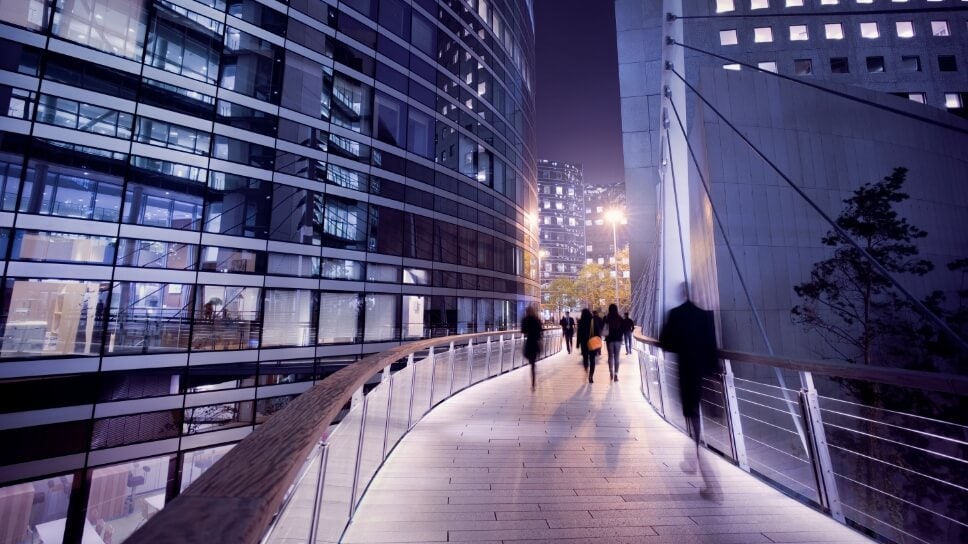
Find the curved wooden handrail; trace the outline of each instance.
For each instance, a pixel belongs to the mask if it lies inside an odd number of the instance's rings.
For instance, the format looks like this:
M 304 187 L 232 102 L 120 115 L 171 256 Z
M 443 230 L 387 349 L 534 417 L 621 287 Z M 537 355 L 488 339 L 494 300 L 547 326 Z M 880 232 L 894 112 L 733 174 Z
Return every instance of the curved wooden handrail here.
M 887 385 L 918 389 L 927 391 L 963 395 L 968 391 L 968 376 L 928 372 L 877 366 L 861 365 L 830 361 L 798 360 L 730 350 L 718 350 L 719 358 L 737 362 L 758 364 L 796 371 L 810 372 L 814 374 L 854 380 L 860 380 Z M 661 348 L 658 340 L 636 332 L 633 337 L 646 344 Z
M 464 342 L 490 336 L 517 334 L 516 330 L 441 337 L 406 343 L 390 350 L 366 357 L 337 371 L 298 397 L 260 426 L 210 468 L 180 495 L 169 503 L 126 541 L 133 544 L 208 544 L 223 542 L 256 544 L 261 540 L 274 515 L 278 512 L 288 490 L 313 448 L 353 394 L 378 372 L 413 353 L 455 341 Z

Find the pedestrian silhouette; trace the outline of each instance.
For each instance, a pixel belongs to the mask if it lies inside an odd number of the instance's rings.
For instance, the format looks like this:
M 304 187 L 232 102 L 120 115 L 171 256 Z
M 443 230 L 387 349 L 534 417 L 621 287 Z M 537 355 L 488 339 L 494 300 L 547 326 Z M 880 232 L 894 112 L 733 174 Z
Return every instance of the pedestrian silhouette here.
M 627 355 L 631 355 L 632 340 L 635 323 L 630 317 L 628 312 L 624 313 L 623 326 L 623 338 Z
M 682 409 L 688 431 L 695 444 L 695 457 L 704 481 L 704 494 L 711 492 L 715 484 L 706 477 L 700 452 L 701 431 L 700 408 L 702 381 L 705 376 L 716 373 L 718 365 L 715 326 L 713 313 L 698 307 L 689 299 L 687 291 L 685 302 L 671 310 L 660 334 L 660 346 L 665 352 L 677 354 L 680 397 Z M 696 469 L 688 450 L 681 467 L 684 471 L 693 473 Z
M 569 355 L 572 351 L 572 345 L 575 328 L 575 320 L 570 316 L 570 312 L 566 311 L 559 323 L 561 327 L 566 348 Z
M 607 313 L 604 319 L 606 334 L 605 340 L 608 354 L 608 363 L 611 381 L 618 382 L 618 372 L 624 332 L 624 325 L 623 320 L 618 311 L 617 305 L 613 303 L 609 305 Z
M 587 372 L 588 382 L 593 383 L 596 360 L 601 351 L 601 341 L 600 337 L 602 332 L 603 324 L 601 319 L 593 316 L 591 312 L 587 308 L 582 310 L 580 317 L 576 326 L 577 342 L 582 355 L 582 363 Z M 599 338 L 599 347 L 595 348 L 589 346 L 589 341 L 593 338 Z
M 534 306 L 527 306 L 526 314 L 521 324 L 521 331 L 525 338 L 523 354 L 528 360 L 531 371 L 531 382 L 532 392 L 536 387 L 535 362 L 541 350 L 542 325 Z

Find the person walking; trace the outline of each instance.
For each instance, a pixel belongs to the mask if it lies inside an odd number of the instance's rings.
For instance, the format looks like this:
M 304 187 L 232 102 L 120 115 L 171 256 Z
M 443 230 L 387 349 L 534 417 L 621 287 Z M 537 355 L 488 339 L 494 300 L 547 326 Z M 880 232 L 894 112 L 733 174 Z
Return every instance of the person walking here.
M 682 304 L 672 309 L 660 333 L 660 346 L 665 352 L 678 354 L 678 378 L 681 404 L 688 431 L 695 443 L 697 460 L 702 471 L 702 461 L 700 455 L 700 409 L 702 378 L 718 371 L 716 336 L 713 312 L 699 308 L 688 297 L 686 292 L 687 300 Z M 695 472 L 695 468 L 688 455 L 681 466 L 686 472 Z M 702 474 L 707 491 L 715 482 L 706 481 L 705 474 Z
M 593 378 L 596 360 L 601 351 L 601 339 L 602 325 L 601 320 L 593 317 L 591 312 L 587 308 L 582 310 L 581 314 L 576 326 L 576 334 L 578 346 L 581 352 L 583 365 L 587 372 L 588 382 L 593 384 Z M 597 340 L 597 348 L 593 346 L 596 342 L 593 338 Z
M 569 354 L 572 352 L 572 345 L 575 328 L 575 320 L 570 316 L 570 312 L 566 311 L 559 323 L 562 329 L 563 336 L 567 350 Z
M 608 362 L 611 380 L 617 383 L 621 349 L 624 332 L 623 320 L 618 311 L 617 305 L 613 303 L 609 305 L 607 314 L 604 319 L 605 327 L 607 331 L 605 341 L 608 353 Z
M 632 341 L 634 328 L 635 326 L 634 320 L 631 319 L 627 311 L 623 320 L 623 337 L 627 356 L 631 354 Z
M 521 324 L 521 331 L 525 338 L 524 349 L 523 353 L 528 360 L 531 371 L 531 387 L 533 392 L 536 387 L 535 362 L 541 350 L 542 324 L 533 305 L 529 305 L 526 310 L 526 314 Z

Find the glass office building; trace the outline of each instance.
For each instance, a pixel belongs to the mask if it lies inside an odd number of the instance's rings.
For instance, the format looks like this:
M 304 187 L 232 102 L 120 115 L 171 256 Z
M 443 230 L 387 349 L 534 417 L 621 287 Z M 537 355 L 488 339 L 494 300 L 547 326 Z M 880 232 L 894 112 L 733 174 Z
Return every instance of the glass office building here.
M 1 0 L 0 10 L 0 246 L 3 286 L 0 305 L 0 542 L 78 541 L 83 533 L 117 543 L 272 413 L 338 366 L 400 342 L 432 335 L 514 328 L 526 304 L 537 299 L 536 177 L 533 150 L 533 26 L 530 1 L 509 0 Z

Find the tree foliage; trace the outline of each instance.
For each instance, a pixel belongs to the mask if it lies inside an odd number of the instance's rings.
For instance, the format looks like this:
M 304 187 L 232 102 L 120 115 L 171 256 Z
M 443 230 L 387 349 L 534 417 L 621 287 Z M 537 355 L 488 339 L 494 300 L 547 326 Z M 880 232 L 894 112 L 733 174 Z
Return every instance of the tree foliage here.
M 809 280 L 793 287 L 803 302 L 792 309 L 794 320 L 819 334 L 840 357 L 850 362 L 891 364 L 884 358 L 894 354 L 900 355 L 912 346 L 911 327 L 914 306 L 855 248 L 834 231 L 829 231 L 822 239 L 822 244 L 835 248 L 833 256 L 814 265 Z M 896 211 L 894 206 L 910 198 L 902 190 L 907 170 L 897 167 L 891 175 L 876 183 L 868 183 L 858 188 L 850 198 L 844 200 L 845 207 L 835 223 L 892 274 L 922 276 L 933 269 L 932 263 L 919 257 L 919 250 L 915 241 L 928 236 L 925 231 L 911 224 Z
M 605 311 L 610 303 L 616 302 L 615 297 L 614 266 L 601 265 L 596 263 L 589 263 L 582 267 L 575 278 L 555 278 L 544 289 L 545 308 L 559 314 L 567 309 L 574 311 L 587 308 Z M 619 268 L 619 297 L 617 303 L 621 311 L 626 311 L 631 305 L 631 285 L 629 279 L 625 277 L 629 268 L 628 249 L 626 248 L 618 252 Z

